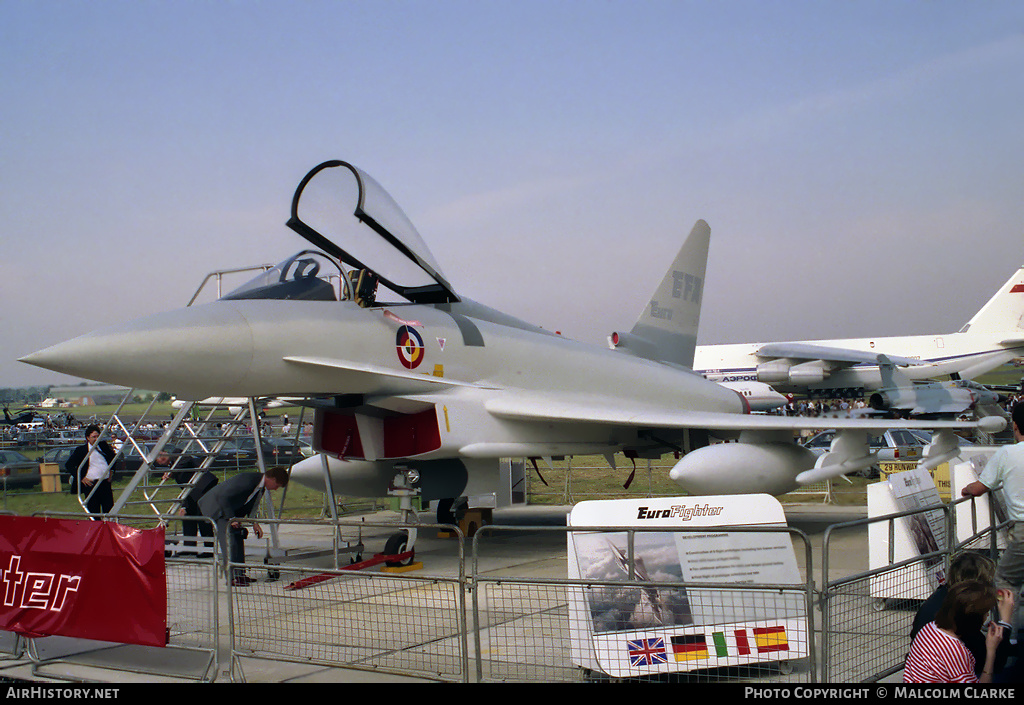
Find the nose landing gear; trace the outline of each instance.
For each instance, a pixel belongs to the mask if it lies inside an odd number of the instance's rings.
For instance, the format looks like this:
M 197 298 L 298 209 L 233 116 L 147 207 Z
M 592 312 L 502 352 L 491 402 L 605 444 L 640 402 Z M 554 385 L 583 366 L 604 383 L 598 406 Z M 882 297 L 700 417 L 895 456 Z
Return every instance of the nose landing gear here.
M 420 494 L 419 488 L 415 487 L 419 480 L 419 472 L 414 468 L 407 468 L 399 466 L 396 474 L 388 491 L 389 496 L 398 497 L 402 524 L 411 526 L 392 535 L 385 544 L 385 555 L 398 557 L 385 563 L 390 567 L 406 567 L 412 564 L 415 554 L 415 543 L 417 536 L 417 529 L 412 525 L 418 522 L 418 517 L 412 503 L 412 498 Z

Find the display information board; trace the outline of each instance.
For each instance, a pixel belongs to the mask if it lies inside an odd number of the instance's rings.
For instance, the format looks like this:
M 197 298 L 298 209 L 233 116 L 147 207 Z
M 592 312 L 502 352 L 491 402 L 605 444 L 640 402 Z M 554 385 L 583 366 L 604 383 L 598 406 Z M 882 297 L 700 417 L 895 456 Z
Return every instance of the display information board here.
M 581 502 L 569 514 L 569 527 L 598 527 L 604 530 L 570 532 L 568 542 L 568 577 L 602 583 L 571 590 L 569 610 L 573 659 L 577 665 L 618 677 L 797 659 L 807 657 L 807 628 L 801 578 L 788 531 L 745 532 L 728 530 L 734 527 L 786 527 L 785 515 L 777 499 L 768 495 L 712 496 Z M 759 591 L 753 586 L 794 585 L 793 592 Z M 650 531 L 666 526 L 677 530 Z
M 938 585 L 945 580 L 943 562 L 940 557 L 911 563 L 894 571 L 883 571 L 886 567 L 945 549 L 949 542 L 944 512 L 940 510 L 927 511 L 927 507 L 943 504 L 944 494 L 959 499 L 962 487 L 974 480 L 994 452 L 992 447 L 972 446 L 961 449 L 961 457 L 951 462 L 945 476 L 946 492 L 940 485 L 940 474 L 933 475 L 917 466 L 887 475 L 883 481 L 867 486 L 868 517 L 873 519 L 907 511 L 918 511 L 914 515 L 900 517 L 891 522 L 883 521 L 872 522 L 868 527 L 869 567 L 873 574 L 870 580 L 870 593 L 873 598 L 905 600 L 926 600 Z M 976 499 L 974 503 L 960 502 L 954 509 L 956 544 L 964 544 L 973 535 L 988 527 L 990 494 Z M 991 540 L 987 536 L 977 542 L 979 546 L 988 547 Z M 1002 512 L 996 496 L 995 511 L 998 519 Z M 976 516 L 972 516 L 972 504 L 977 506 Z
M 948 540 L 944 513 L 939 509 L 928 511 L 920 511 L 930 507 L 939 506 L 943 504 L 933 478 L 926 469 L 915 467 L 914 469 L 890 475 L 888 479 L 889 490 L 899 511 L 916 511 L 917 513 L 901 518 L 909 533 L 917 555 L 925 555 L 945 549 Z M 928 560 L 926 571 L 930 580 L 930 587 L 934 589 L 945 582 L 945 573 L 941 557 L 936 557 Z
M 983 532 L 993 525 L 992 518 L 997 526 L 1002 525 L 1007 521 L 1008 517 L 1002 490 L 998 489 L 975 498 L 973 502 L 961 502 L 955 508 L 956 539 L 958 544 L 963 544 L 971 548 L 987 549 L 992 547 L 992 538 Z M 962 489 L 973 482 L 977 481 L 985 467 L 997 449 L 993 447 L 975 447 L 962 454 L 963 461 L 953 466 L 952 481 L 953 494 L 960 498 Z M 996 548 L 1003 550 L 1006 545 L 1006 529 L 997 532 L 995 539 Z

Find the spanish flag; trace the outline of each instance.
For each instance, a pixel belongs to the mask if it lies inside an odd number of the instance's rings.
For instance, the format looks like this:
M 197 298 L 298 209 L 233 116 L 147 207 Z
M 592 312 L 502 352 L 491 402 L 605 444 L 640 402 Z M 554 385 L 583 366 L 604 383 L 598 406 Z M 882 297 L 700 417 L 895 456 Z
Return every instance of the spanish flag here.
M 788 651 L 788 638 L 784 626 L 773 626 L 775 627 L 757 628 L 752 629 L 758 653 L 763 653 L 779 651 Z

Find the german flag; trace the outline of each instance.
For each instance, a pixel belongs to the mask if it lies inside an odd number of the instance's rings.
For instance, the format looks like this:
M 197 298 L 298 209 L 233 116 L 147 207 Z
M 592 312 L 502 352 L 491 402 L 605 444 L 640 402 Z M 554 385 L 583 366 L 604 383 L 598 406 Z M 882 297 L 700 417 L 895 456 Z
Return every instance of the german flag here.
M 676 636 L 671 638 L 672 650 L 675 660 L 680 661 L 707 659 L 709 655 L 705 634 L 691 634 L 689 635 Z

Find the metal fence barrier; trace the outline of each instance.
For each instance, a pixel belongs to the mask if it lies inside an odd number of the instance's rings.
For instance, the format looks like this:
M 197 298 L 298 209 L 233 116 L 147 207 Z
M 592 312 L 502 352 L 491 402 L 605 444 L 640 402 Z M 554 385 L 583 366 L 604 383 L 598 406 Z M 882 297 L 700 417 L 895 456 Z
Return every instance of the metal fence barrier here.
M 735 682 L 741 680 L 813 682 L 816 675 L 812 581 L 799 584 L 714 583 L 673 580 L 664 575 L 637 580 L 543 579 L 486 570 L 488 550 L 499 548 L 504 553 L 511 543 L 555 539 L 566 545 L 568 534 L 582 535 L 597 532 L 626 536 L 628 565 L 622 575 L 638 575 L 636 567 L 645 565 L 633 552 L 637 536 L 657 534 L 785 534 L 809 563 L 811 559 L 810 543 L 800 530 L 783 527 L 626 529 L 619 527 L 538 527 L 522 528 L 485 526 L 474 536 L 471 575 L 473 585 L 472 616 L 478 681 L 599 681 L 613 679 L 604 672 L 590 667 L 590 658 L 578 653 L 593 647 L 596 663 L 620 660 L 631 644 L 646 643 L 642 634 L 664 634 L 656 657 L 675 662 L 678 670 L 651 674 L 650 660 L 641 658 L 636 668 L 613 677 L 666 682 Z M 796 661 L 776 659 L 727 668 L 720 665 L 737 656 L 738 643 L 730 627 L 743 622 L 757 623 L 764 628 L 781 620 L 805 625 L 803 630 L 789 629 L 787 641 L 770 647 L 804 655 Z M 658 603 L 666 611 L 675 602 L 675 620 L 667 619 L 663 613 L 644 630 L 621 614 Z M 693 649 L 672 651 L 678 639 L 697 646 Z M 619 611 L 613 616 L 594 617 L 598 609 Z M 672 638 L 680 626 L 688 634 Z M 593 639 L 599 630 L 611 635 Z M 700 613 L 700 622 L 685 617 Z
M 172 555 L 165 558 L 167 593 L 167 645 L 159 650 L 161 669 L 153 674 L 206 682 L 216 679 L 219 659 L 219 601 L 223 588 L 219 579 L 218 560 L 215 550 L 206 558 L 177 554 L 172 550 Z M 137 659 L 123 660 L 114 652 L 118 645 L 56 636 L 24 638 L 25 652 L 33 663 L 32 673 L 39 678 L 67 678 L 63 672 L 50 673 L 55 665 L 78 664 L 101 670 L 134 670 L 129 664 L 139 665 Z M 109 518 L 122 524 L 139 528 L 153 528 L 159 523 L 165 524 L 168 538 L 176 536 L 183 518 L 179 516 L 121 516 Z M 89 521 L 80 514 L 58 514 L 48 512 L 35 515 Z M 186 517 L 193 521 L 210 522 L 206 518 Z M 154 647 L 134 646 L 135 649 L 158 649 Z
M 312 558 L 288 557 L 277 560 L 228 564 L 230 573 L 242 572 L 255 581 L 242 588 L 229 585 L 232 679 L 245 680 L 243 658 L 266 659 L 401 674 L 445 681 L 467 681 L 468 670 L 464 537 L 455 527 L 430 524 L 407 525 L 381 522 L 260 521 L 266 528 L 309 527 L 324 536 L 346 531 L 359 533 L 359 543 L 350 548 L 361 562 L 363 532 L 408 530 L 449 532 L 457 546 L 454 574 L 429 575 L 392 568 L 396 573 L 338 568 L 338 542 L 305 547 Z
M 506 558 L 516 545 L 534 550 L 540 540 L 565 547 L 567 533 L 596 530 L 559 527 L 482 527 L 474 537 L 471 574 L 467 575 L 463 536 L 452 527 L 417 524 L 418 531 L 449 530 L 456 539 L 458 555 L 444 559 L 432 554 L 430 564 L 444 574 L 353 571 L 338 566 L 337 553 L 328 545 L 331 529 L 361 533 L 376 530 L 391 532 L 411 527 L 394 523 L 298 521 L 261 522 L 261 525 L 320 531 L 320 545 L 305 547 L 310 557 L 292 556 L 261 562 L 251 556 L 243 563 L 229 563 L 229 572 L 242 571 L 255 582 L 229 588 L 232 679 L 245 680 L 246 661 L 266 659 L 415 676 L 443 681 L 573 681 L 606 679 L 573 661 L 571 633 L 581 628 L 571 622 L 570 598 L 598 591 L 626 591 L 669 600 L 681 591 L 705 615 L 715 615 L 705 625 L 707 633 L 741 620 L 756 621 L 765 614 L 782 614 L 807 626 L 792 632 L 786 648 L 804 656 L 793 662 L 776 660 L 737 668 L 713 668 L 712 656 L 687 663 L 688 670 L 657 677 L 661 680 L 704 682 L 757 679 L 814 682 L 816 669 L 812 582 L 782 585 L 686 583 L 650 579 L 624 582 L 529 576 L 530 571 L 550 575 L 552 566 L 519 565 L 509 571 L 506 560 L 491 562 L 489 550 Z M 787 548 L 795 542 L 810 564 L 810 544 L 800 531 L 783 527 L 724 529 L 729 533 L 785 534 Z M 614 528 L 606 530 L 630 535 L 680 532 L 676 529 L 634 531 Z M 564 575 L 563 559 L 556 556 L 557 573 Z
M 978 529 L 974 498 L 963 498 L 951 503 L 833 525 L 826 530 L 823 549 L 821 602 L 822 610 L 822 682 L 874 682 L 893 675 L 902 669 L 911 644 L 910 633 L 915 614 L 923 599 L 932 592 L 934 584 L 928 574 L 938 565 L 948 570 L 950 557 L 960 550 L 981 550 L 996 559 L 996 532 L 1001 526 L 990 513 L 988 528 Z M 859 574 L 828 580 L 833 538 L 847 531 L 864 531 L 873 525 L 888 533 L 889 554 L 883 566 Z M 896 561 L 893 553 L 895 527 L 898 522 L 936 511 L 942 512 L 946 528 L 947 544 L 930 553 Z M 970 502 L 973 523 L 971 536 L 963 542 L 957 542 L 954 519 L 957 507 Z
M 246 664 L 264 659 L 407 675 L 444 682 L 657 680 L 658 682 L 870 682 L 894 675 L 901 667 L 910 644 L 908 632 L 922 594 L 928 594 L 931 585 L 922 583 L 923 566 L 948 563 L 951 554 L 969 547 L 996 556 L 996 529 L 986 527 L 973 510 L 973 499 L 829 526 L 824 535 L 819 593 L 813 576 L 818 575 L 809 539 L 803 532 L 787 527 L 714 528 L 742 544 L 741 533 L 784 533 L 793 546 L 804 582 L 794 584 L 698 583 L 668 573 L 646 576 L 637 571 L 634 548 L 638 535 L 708 533 L 708 528 L 482 526 L 474 535 L 471 556 L 467 559 L 464 536 L 456 528 L 418 523 L 414 528 L 393 522 L 325 521 L 320 520 L 259 520 L 273 539 L 268 539 L 266 557 L 252 550 L 245 562 L 228 564 L 228 574 L 241 569 L 259 581 L 244 587 L 225 587 L 217 550 L 209 558 L 167 557 L 169 651 L 187 664 L 176 675 L 186 679 L 211 680 L 225 677 L 244 681 Z M 594 604 L 593 596 L 630 594 L 635 603 L 645 600 L 668 603 L 681 593 L 698 603 L 709 652 L 726 626 L 780 614 L 805 626 L 792 632 L 791 651 L 800 658 L 721 667 L 708 654 L 687 663 L 682 671 L 654 674 L 639 668 L 635 674 L 611 675 L 580 658 L 580 644 L 590 645 L 595 629 L 594 611 L 582 617 L 579 604 Z M 942 511 L 948 530 L 947 546 L 900 562 L 890 553 L 883 566 L 854 575 L 830 578 L 837 539 L 847 531 L 864 532 L 873 526 L 890 534 L 889 546 L 898 522 L 921 512 Z M 354 560 L 363 560 L 366 540 L 381 542 L 390 533 L 415 528 L 418 532 L 449 531 L 452 548 L 431 553 L 427 567 L 413 572 L 349 571 L 341 554 L 352 553 Z M 567 579 L 568 536 L 604 532 L 627 537 L 629 567 L 620 579 Z M 16 658 L 24 645 L 40 677 L 49 677 L 42 667 L 72 661 L 96 646 L 70 647 L 59 637 L 0 641 L 0 650 Z M 176 529 L 182 517 L 117 517 L 118 522 L 149 527 L 159 520 Z M 953 528 L 957 514 L 965 525 L 963 503 L 971 502 L 969 536 L 958 542 Z M 597 653 L 611 641 L 592 641 L 598 662 L 612 653 Z M 637 634 L 626 633 L 611 647 L 621 656 L 622 643 Z M 287 533 L 289 547 L 281 550 L 275 538 Z M 218 616 L 228 609 L 227 631 Z M 229 651 L 228 672 L 219 670 Z M 988 526 L 999 528 L 992 515 Z

